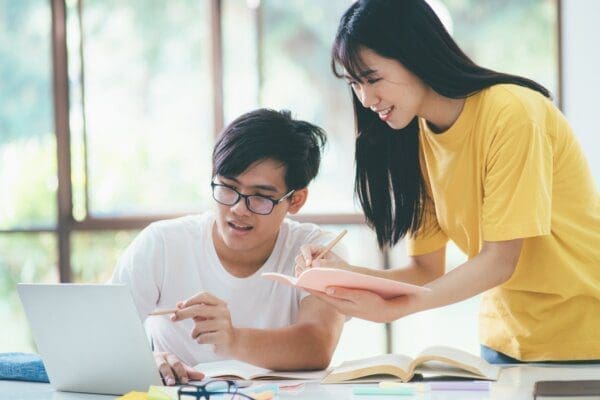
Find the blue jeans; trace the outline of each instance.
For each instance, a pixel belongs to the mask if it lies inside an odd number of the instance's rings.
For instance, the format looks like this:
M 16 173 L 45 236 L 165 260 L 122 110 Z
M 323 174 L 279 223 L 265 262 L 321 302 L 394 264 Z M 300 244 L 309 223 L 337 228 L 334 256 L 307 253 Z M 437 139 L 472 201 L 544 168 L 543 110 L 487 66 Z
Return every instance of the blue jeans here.
M 513 364 L 528 363 L 528 362 L 519 360 L 511 357 L 505 354 L 496 351 L 484 345 L 480 345 L 480 351 L 481 357 L 491 364 Z M 546 363 L 569 364 L 600 364 L 600 360 L 576 360 L 574 361 L 534 361 L 537 363 Z
M 505 364 L 524 363 L 521 361 L 513 358 L 505 354 L 496 351 L 484 345 L 480 345 L 480 354 L 483 359 L 492 364 Z

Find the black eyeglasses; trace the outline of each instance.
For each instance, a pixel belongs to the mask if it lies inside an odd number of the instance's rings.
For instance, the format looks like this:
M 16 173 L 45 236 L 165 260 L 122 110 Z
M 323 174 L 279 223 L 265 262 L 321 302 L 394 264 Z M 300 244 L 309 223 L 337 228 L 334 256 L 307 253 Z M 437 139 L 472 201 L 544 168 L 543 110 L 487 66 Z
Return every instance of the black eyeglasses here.
M 212 380 L 200 385 L 193 385 L 189 384 L 180 386 L 177 392 L 178 398 L 180 400 L 244 400 L 248 399 L 253 400 L 253 398 L 245 394 L 237 392 L 239 388 L 234 381 L 218 379 L 220 380 Z
M 238 203 L 241 198 L 244 198 L 246 206 L 253 213 L 261 215 L 267 215 L 271 213 L 274 207 L 292 195 L 296 190 L 291 190 L 279 199 L 271 199 L 271 198 L 259 195 L 244 195 L 233 188 L 229 186 L 212 182 L 211 183 L 213 197 L 218 203 L 229 206 L 232 206 Z

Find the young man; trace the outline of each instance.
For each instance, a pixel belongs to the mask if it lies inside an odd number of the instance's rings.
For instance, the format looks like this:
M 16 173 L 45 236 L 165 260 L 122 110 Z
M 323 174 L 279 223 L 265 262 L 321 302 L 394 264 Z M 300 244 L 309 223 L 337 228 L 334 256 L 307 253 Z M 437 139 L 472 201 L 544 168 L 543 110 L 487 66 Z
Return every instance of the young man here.
M 293 275 L 295 260 L 302 245 L 307 243 L 324 245 L 333 239 L 334 235 L 323 231 L 313 224 L 303 224 L 286 219 L 286 214 L 296 214 L 306 202 L 309 182 L 317 175 L 325 136 L 321 129 L 306 122 L 292 119 L 289 112 L 261 109 L 243 115 L 229 125 L 219 137 L 213 152 L 213 180 L 210 185 L 217 209 L 213 212 L 154 223 L 144 229 L 120 258 L 110 283 L 127 283 L 155 347 L 155 358 L 166 383 L 173 384 L 204 377 L 190 367 L 195 364 L 225 358 L 233 358 L 271 369 L 319 369 L 327 367 L 340 336 L 344 318 L 323 302 L 294 288 L 262 278 L 262 272 L 276 272 Z M 175 307 L 179 309 L 173 316 L 147 316 L 155 309 Z M 338 244 L 335 251 L 345 257 L 344 248 Z

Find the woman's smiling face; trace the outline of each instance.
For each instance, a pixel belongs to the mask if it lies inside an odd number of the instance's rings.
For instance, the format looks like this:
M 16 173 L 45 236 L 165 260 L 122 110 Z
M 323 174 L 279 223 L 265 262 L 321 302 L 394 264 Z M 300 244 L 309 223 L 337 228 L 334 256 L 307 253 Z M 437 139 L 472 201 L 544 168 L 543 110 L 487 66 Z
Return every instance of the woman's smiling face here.
M 396 60 L 382 57 L 372 50 L 362 47 L 359 53 L 360 59 L 365 67 L 364 71 L 356 71 L 360 81 L 355 80 L 346 72 L 345 77 L 362 105 L 378 114 L 379 118 L 394 129 L 401 129 L 407 126 L 416 116 L 420 115 L 423 103 L 429 92 L 428 88 L 423 82 Z

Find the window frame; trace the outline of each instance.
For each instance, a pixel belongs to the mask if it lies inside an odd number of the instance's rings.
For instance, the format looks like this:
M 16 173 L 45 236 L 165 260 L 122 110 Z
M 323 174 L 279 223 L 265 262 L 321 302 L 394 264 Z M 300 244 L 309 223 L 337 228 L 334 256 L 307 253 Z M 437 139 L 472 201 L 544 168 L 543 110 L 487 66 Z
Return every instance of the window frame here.
M 112 217 L 95 217 L 88 208 L 88 191 L 86 185 L 86 217 L 82 220 L 75 220 L 73 212 L 73 191 L 71 179 L 72 166 L 71 151 L 71 135 L 69 123 L 69 110 L 68 57 L 66 42 L 66 7 L 65 0 L 52 0 L 52 48 L 54 95 L 54 114 L 57 143 L 58 177 L 58 188 L 57 192 L 58 214 L 56 229 L 43 229 L 43 231 L 57 233 L 59 246 L 59 276 L 62 283 L 71 282 L 71 241 L 70 236 L 72 232 L 81 231 L 128 230 L 142 229 L 151 223 L 159 220 L 179 217 L 184 214 L 160 214 Z M 223 57 L 222 34 L 222 0 L 210 0 L 211 48 L 213 83 L 213 98 L 214 134 L 215 138 L 224 126 L 223 90 Z M 328 225 L 332 224 L 361 225 L 366 223 L 362 214 L 305 214 L 292 217 L 297 221 Z M 79 22 L 81 23 L 81 1 L 78 1 Z M 255 12 L 257 22 L 260 17 L 260 6 Z M 83 45 L 80 45 L 80 56 L 83 61 Z M 39 232 L 42 230 L 28 230 L 28 232 Z M 86 135 L 84 122 L 84 144 Z M 84 61 L 79 68 L 84 68 Z M 86 90 L 83 85 L 81 91 Z
M 56 203 L 58 211 L 55 227 L 20 228 L 0 230 L 0 234 L 19 233 L 53 233 L 57 235 L 59 279 L 61 283 L 69 283 L 72 279 L 71 256 L 71 233 L 83 231 L 130 230 L 142 229 L 152 222 L 178 217 L 183 214 L 171 214 L 113 217 L 97 217 L 90 215 L 87 183 L 85 188 L 86 204 L 86 217 L 81 221 L 74 219 L 72 181 L 71 134 L 69 120 L 69 80 L 67 42 L 66 0 L 50 0 L 52 24 L 51 28 L 54 123 L 56 139 L 58 185 Z M 216 137 L 224 125 L 224 90 L 223 79 L 224 75 L 222 33 L 222 0 L 210 0 L 211 56 L 211 72 L 213 76 L 213 100 L 214 136 Z M 357 213 L 346 213 L 342 214 L 325 213 L 291 216 L 297 221 L 314 223 L 324 225 L 366 225 L 364 215 Z M 556 30 L 558 83 L 557 88 L 557 105 L 562 110 L 563 74 L 562 54 L 563 50 L 562 33 L 562 0 L 556 0 L 557 12 Z M 261 59 L 261 8 L 260 3 L 253 11 L 257 29 L 258 75 L 259 86 L 262 82 Z M 390 258 L 389 249 L 380 250 L 381 268 L 386 269 L 390 268 Z M 388 352 L 392 350 L 392 324 L 385 324 L 386 348 Z M 82 19 L 82 0 L 77 1 L 79 25 Z M 84 151 L 87 151 L 85 124 L 85 108 L 84 111 Z M 83 61 L 83 44 L 79 45 L 80 56 Z M 82 60 L 80 68 L 83 74 L 84 64 Z

